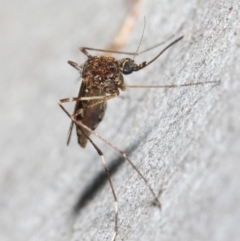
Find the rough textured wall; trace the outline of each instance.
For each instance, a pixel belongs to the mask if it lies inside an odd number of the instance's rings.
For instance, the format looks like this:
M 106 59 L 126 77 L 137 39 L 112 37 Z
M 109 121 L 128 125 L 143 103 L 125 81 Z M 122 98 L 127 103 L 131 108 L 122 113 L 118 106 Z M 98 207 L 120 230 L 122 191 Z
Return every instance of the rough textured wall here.
M 185 87 L 168 90 L 151 89 L 145 90 L 129 89 L 122 96 L 109 102 L 107 113 L 97 132 L 130 154 L 131 159 L 145 175 L 156 193 L 161 193 L 162 212 L 152 205 L 152 197 L 145 185 L 127 163 L 121 165 L 112 177 L 119 201 L 119 235 L 116 240 L 179 240 L 239 240 L 240 206 L 240 67 L 240 5 L 238 0 L 216 1 L 189 1 L 185 0 L 163 1 L 144 1 L 136 22 L 123 50 L 134 52 L 139 43 L 143 27 L 143 16 L 147 21 L 144 37 L 141 46 L 142 50 L 166 39 L 174 33 L 178 36 L 184 33 L 184 39 L 146 69 L 126 77 L 125 82 L 133 84 L 176 84 L 221 80 L 221 84 L 217 86 L 208 85 Z M 86 149 L 79 149 L 74 136 L 69 147 L 64 146 L 69 120 L 57 105 L 57 99 L 76 96 L 79 86 L 78 73 L 65 63 L 68 59 L 81 63 L 85 59 L 77 48 L 81 46 L 103 48 L 109 44 L 121 23 L 129 7 L 127 1 L 74 1 L 64 3 L 57 1 L 24 2 L 2 1 L 1 16 L 1 42 L 0 134 L 1 159 L 0 166 L 0 239 L 5 241 L 82 240 L 110 240 L 113 227 L 113 208 L 111 192 L 104 176 L 100 158 L 89 144 Z M 109 165 L 121 161 L 111 148 L 93 138 L 103 151 Z M 137 62 L 151 59 L 162 48 L 160 47 L 135 58 Z M 94 191 L 92 187 L 94 181 L 104 184 Z M 93 195 L 87 195 L 89 188 Z

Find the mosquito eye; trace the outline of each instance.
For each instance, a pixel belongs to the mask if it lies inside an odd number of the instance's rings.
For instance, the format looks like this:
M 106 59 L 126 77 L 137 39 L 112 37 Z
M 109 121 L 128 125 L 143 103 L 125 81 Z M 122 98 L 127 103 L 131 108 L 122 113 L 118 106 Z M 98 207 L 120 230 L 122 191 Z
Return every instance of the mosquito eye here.
M 133 71 L 133 69 L 129 62 L 130 61 L 126 61 L 123 65 L 122 69 L 122 73 L 128 75 L 126 74 L 131 74 Z

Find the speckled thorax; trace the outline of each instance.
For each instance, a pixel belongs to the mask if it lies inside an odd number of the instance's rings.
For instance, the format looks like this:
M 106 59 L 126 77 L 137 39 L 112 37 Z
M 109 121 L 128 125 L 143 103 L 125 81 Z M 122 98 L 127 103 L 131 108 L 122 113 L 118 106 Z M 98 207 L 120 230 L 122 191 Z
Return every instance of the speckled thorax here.
M 125 89 L 123 85 L 123 77 L 120 71 L 119 63 L 116 59 L 112 57 L 100 56 L 92 56 L 83 64 L 82 77 L 84 82 L 85 80 L 87 89 L 86 91 L 92 91 L 88 88 L 92 88 L 92 87 L 103 90 L 105 93 L 112 94 L 118 92 L 118 88 L 122 89 L 123 90 Z

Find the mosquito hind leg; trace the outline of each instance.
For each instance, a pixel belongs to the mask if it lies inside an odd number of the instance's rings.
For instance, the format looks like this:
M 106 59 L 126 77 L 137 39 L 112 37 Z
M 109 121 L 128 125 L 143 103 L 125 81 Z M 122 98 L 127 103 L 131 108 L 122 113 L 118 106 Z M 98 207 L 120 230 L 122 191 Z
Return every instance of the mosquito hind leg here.
M 140 177 L 145 183 L 145 185 L 146 185 L 153 196 L 154 198 L 154 202 L 159 209 L 161 209 L 161 205 L 159 201 L 158 197 L 153 190 L 148 181 L 144 176 L 138 169 L 130 159 L 125 152 L 121 150 L 116 146 L 111 143 L 100 135 L 98 134 L 94 131 L 85 125 L 80 121 L 78 121 L 74 118 L 72 118 L 73 122 L 78 126 L 83 129 L 89 132 L 94 135 L 100 139 L 115 150 L 117 152 L 126 160 L 128 161 L 128 162 Z
M 111 241 L 115 241 L 117 235 L 118 229 L 118 203 L 116 194 L 114 188 L 111 178 L 109 170 L 106 164 L 105 159 L 103 153 L 92 140 L 90 137 L 85 134 L 83 130 L 82 131 L 84 134 L 88 139 L 95 149 L 101 158 L 103 166 L 104 166 L 105 172 L 107 176 L 110 186 L 114 200 L 114 205 L 115 219 L 114 230 L 113 235 Z
M 111 241 L 115 241 L 117 235 L 118 225 L 118 205 L 117 198 L 112 182 L 110 175 L 109 169 L 107 167 L 103 153 L 91 139 L 88 135 L 87 136 L 83 130 L 84 128 L 86 131 L 85 125 L 81 126 L 77 125 L 81 128 L 82 132 L 87 138 L 93 146 L 101 158 L 102 162 L 103 165 L 109 182 L 111 189 L 114 201 L 115 222 L 114 228 L 114 232 Z M 64 107 L 62 104 L 65 102 L 68 102 L 67 99 L 61 99 L 63 100 L 59 100 L 58 104 L 67 115 L 71 118 L 72 122 L 76 124 L 77 122 L 74 116 L 69 113 Z M 79 98 L 75 98 L 76 99 L 81 99 Z M 70 98 L 70 99 L 74 99 L 74 98 Z M 90 130 L 92 131 L 91 128 Z
M 74 122 L 72 121 L 71 121 L 68 132 L 67 137 L 67 143 L 66 141 L 67 145 L 69 145 L 71 137 L 73 126 Z

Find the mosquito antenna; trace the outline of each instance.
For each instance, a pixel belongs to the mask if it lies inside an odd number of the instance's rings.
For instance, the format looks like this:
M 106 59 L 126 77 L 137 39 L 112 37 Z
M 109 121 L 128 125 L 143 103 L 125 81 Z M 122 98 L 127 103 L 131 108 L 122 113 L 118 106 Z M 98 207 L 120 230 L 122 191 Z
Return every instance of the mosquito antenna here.
M 144 15 L 144 25 L 141 37 L 140 41 L 135 54 L 134 53 L 133 59 L 133 61 L 136 55 L 137 57 L 138 53 L 138 52 L 140 48 L 140 46 L 142 42 L 145 30 L 146 24 L 146 19 Z

